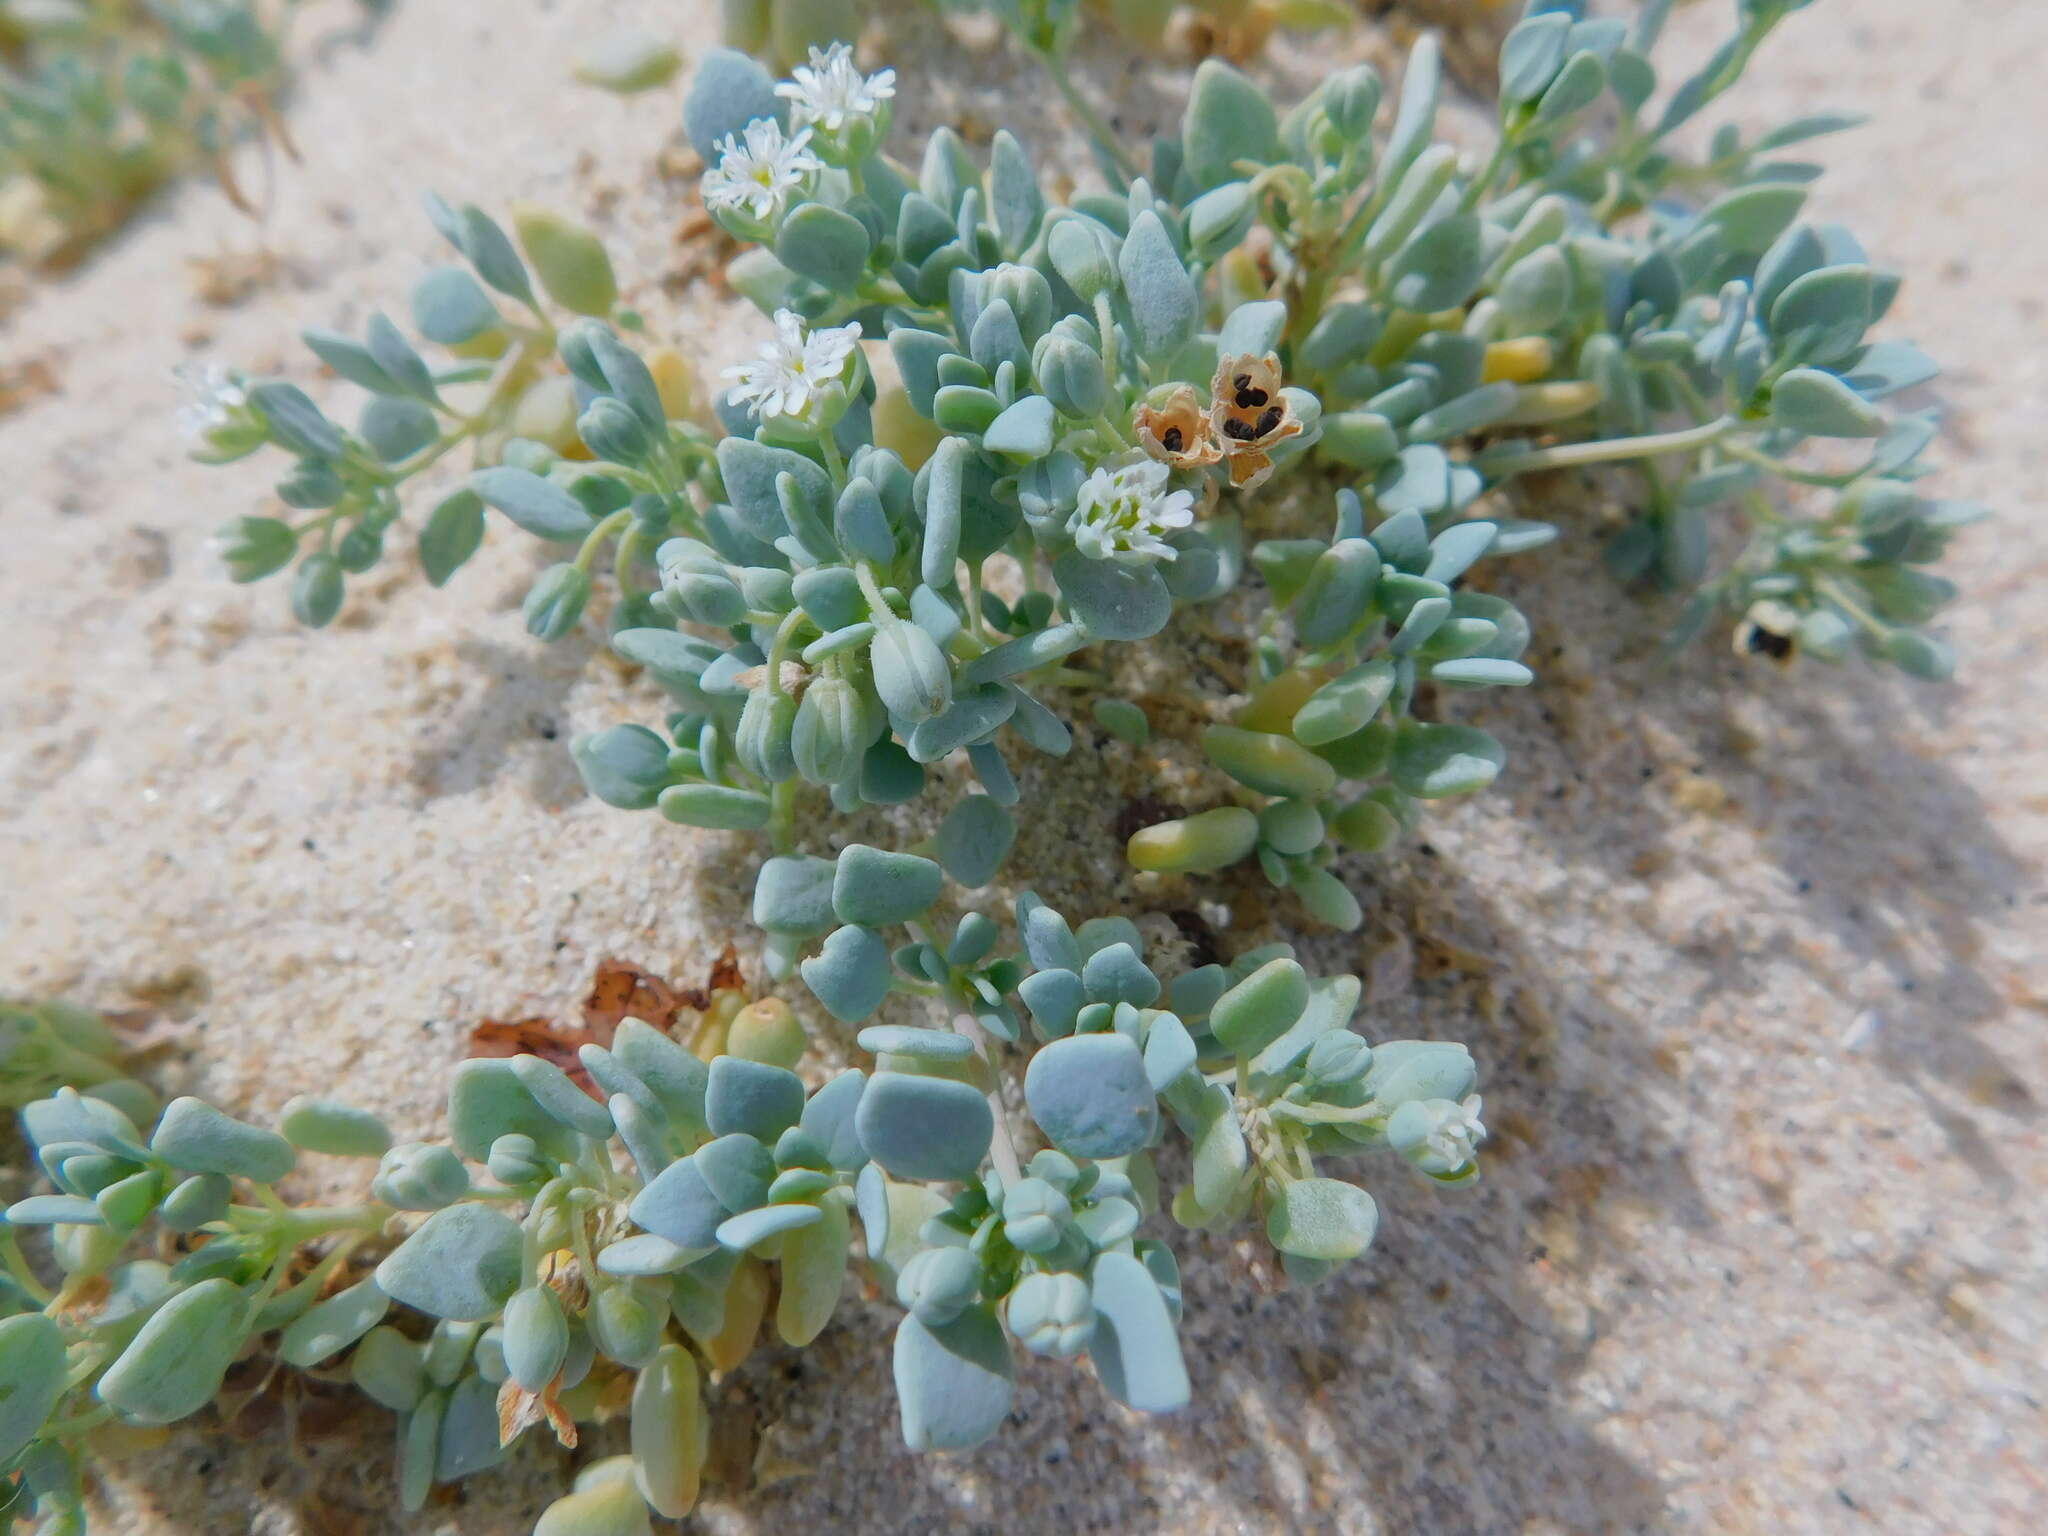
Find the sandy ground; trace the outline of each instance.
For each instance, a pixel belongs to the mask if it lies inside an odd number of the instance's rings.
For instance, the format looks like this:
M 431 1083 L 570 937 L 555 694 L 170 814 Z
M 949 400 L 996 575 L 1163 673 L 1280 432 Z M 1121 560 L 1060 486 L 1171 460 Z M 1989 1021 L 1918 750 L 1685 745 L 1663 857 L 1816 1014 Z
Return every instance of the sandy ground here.
M 1274 1289 L 1232 1244 L 1184 1241 L 1196 1407 L 1153 1423 L 1109 1406 L 1082 1372 L 1028 1363 L 1010 1434 L 974 1455 L 916 1460 L 901 1449 L 886 1386 L 889 1308 L 852 1297 L 813 1351 L 766 1350 L 719 1389 L 718 1480 L 691 1528 L 712 1531 L 1915 1532 L 2010 1533 L 2048 1527 L 2042 1460 L 2048 1237 L 2042 1218 L 2048 727 L 2044 722 L 2043 325 L 2039 286 L 2048 11 L 2022 0 L 1836 2 L 1797 17 L 1731 107 L 1752 125 L 1831 105 L 1883 113 L 1871 128 L 1817 147 L 1832 169 L 1815 200 L 1909 277 L 1891 326 L 1943 356 L 1953 441 L 1940 489 L 2002 508 L 1953 561 L 1963 681 L 1935 690 L 1854 671 L 1775 675 L 1709 646 L 1664 669 L 1646 657 L 1666 613 L 1615 594 L 1585 539 L 1515 565 L 1500 580 L 1535 618 L 1539 686 L 1468 707 L 1512 748 L 1497 790 L 1432 819 L 1419 846 L 1359 871 L 1371 921 L 1317 957 L 1371 976 L 1370 1034 L 1460 1036 L 1479 1052 L 1496 1140 L 1483 1184 L 1446 1197 L 1382 1169 L 1378 1252 L 1314 1296 Z M 681 188 L 650 173 L 677 120 L 673 93 L 619 103 L 563 78 L 573 40 L 604 19 L 677 20 L 656 0 L 495 5 L 409 0 L 367 36 L 337 7 L 319 12 L 289 116 L 306 161 L 283 176 L 262 237 L 202 183 L 178 188 L 79 274 L 39 292 L 0 335 L 10 357 L 48 356 L 62 392 L 1 421 L 0 985 L 163 1011 L 183 1033 L 163 1075 L 258 1115 L 313 1086 L 345 1093 L 426 1134 L 468 1027 L 483 1016 L 567 1008 L 606 954 L 692 978 L 746 925 L 735 892 L 757 849 L 609 811 L 583 796 L 563 739 L 654 705 L 596 659 L 595 630 L 543 652 L 518 621 L 532 545 L 502 537 L 444 593 L 397 559 L 323 636 L 293 627 L 279 586 L 233 589 L 209 565 L 208 530 L 265 500 L 270 460 L 210 471 L 185 463 L 170 428 L 166 370 L 189 355 L 286 370 L 334 401 L 290 337 L 306 323 L 354 329 L 441 252 L 412 198 L 424 186 L 497 208 L 519 195 L 582 210 L 602 228 L 653 327 L 711 365 L 740 354 L 758 326 L 702 282 L 676 282 Z M 570 1463 L 537 1445 L 409 1520 L 391 1513 L 387 1420 L 352 1404 L 361 1433 L 237 1444 L 198 1430 L 111 1476 L 98 1529 L 115 1533 L 524 1532 Z M 1117 867 L 1107 824 L 1150 769 L 1122 746 L 1087 738 L 1056 781 L 1034 764 L 1028 788 L 1064 799 L 1016 859 L 1106 910 L 1219 903 L 1230 950 L 1274 934 L 1251 885 L 1137 890 Z M 906 137 L 944 116 L 1006 121 L 1071 157 L 1010 60 L 961 50 L 918 23 L 898 43 Z M 286 278 L 227 309 L 196 298 L 192 265 L 263 239 L 286 261 Z M 1173 113 L 1171 73 L 1083 69 L 1133 127 Z M 1676 30 L 1680 51 L 1701 56 L 1724 8 L 1703 5 Z M 1550 508 L 1583 527 L 1604 510 L 1590 494 Z

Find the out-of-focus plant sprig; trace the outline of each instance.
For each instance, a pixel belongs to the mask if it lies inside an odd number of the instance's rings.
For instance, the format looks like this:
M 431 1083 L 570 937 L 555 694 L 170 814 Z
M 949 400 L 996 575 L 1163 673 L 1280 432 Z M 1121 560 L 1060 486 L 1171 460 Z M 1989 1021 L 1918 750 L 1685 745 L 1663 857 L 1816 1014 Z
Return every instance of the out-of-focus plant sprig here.
M 228 151 L 240 135 L 253 128 L 269 136 L 289 155 L 293 148 L 273 105 L 284 80 L 284 43 L 299 0 L 0 0 L 0 254 L 41 264 L 68 261 L 118 226 L 159 185 L 197 163 L 209 163 L 233 201 L 248 206 L 229 165 Z

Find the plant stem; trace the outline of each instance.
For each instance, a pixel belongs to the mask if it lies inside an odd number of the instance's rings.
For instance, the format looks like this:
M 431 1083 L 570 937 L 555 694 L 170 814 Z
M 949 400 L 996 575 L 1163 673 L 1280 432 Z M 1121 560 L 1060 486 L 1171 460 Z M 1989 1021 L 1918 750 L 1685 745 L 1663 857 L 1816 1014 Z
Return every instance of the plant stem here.
M 1114 131 L 1072 83 L 1063 63 L 1047 52 L 1034 48 L 1030 50 L 1068 106 L 1082 122 L 1097 149 L 1116 166 L 1128 182 L 1139 178 L 1141 171 L 1116 141 Z
M 1734 419 L 1725 417 L 1692 428 L 1627 438 L 1569 444 L 1480 458 L 1479 467 L 1496 482 L 1529 471 L 1583 466 L 1695 450 L 1719 442 L 1735 424 Z
M 573 563 L 577 569 L 587 575 L 595 562 L 597 554 L 605 542 L 633 522 L 635 515 L 630 508 L 623 508 L 609 514 L 597 524 L 585 538 Z
M 785 855 L 792 853 L 795 847 L 795 822 L 797 779 L 792 778 L 773 784 L 770 789 L 770 817 L 769 828 L 772 845 L 776 854 Z
M 1014 1185 L 1022 1176 L 1021 1164 L 1010 1130 L 1007 1113 L 998 1088 L 992 1088 L 987 1095 L 994 1121 L 994 1132 L 991 1144 L 991 1156 L 1006 1186 Z M 963 1010 L 953 1015 L 951 1024 L 954 1031 L 973 1041 L 979 1054 L 994 1069 L 986 1034 L 973 1015 Z

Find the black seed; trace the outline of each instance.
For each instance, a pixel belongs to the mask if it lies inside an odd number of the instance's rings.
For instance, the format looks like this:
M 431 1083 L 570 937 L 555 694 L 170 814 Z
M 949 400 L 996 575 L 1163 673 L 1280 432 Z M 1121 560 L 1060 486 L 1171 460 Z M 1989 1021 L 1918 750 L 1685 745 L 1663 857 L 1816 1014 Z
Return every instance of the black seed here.
M 1251 375 L 1247 373 L 1236 375 L 1232 381 L 1233 388 L 1241 391 L 1250 387 Z
M 1224 435 L 1238 441 L 1251 441 L 1256 435 L 1254 428 L 1245 422 L 1235 419 L 1225 421 L 1223 428 Z
M 1767 656 L 1775 660 L 1782 660 L 1790 656 L 1793 650 L 1793 642 L 1789 637 L 1777 634 L 1759 626 L 1752 629 L 1747 639 L 1747 647 L 1750 652 Z
M 1240 387 L 1236 392 L 1235 403 L 1239 409 L 1250 410 L 1257 409 L 1266 405 L 1271 397 L 1261 389 Z
M 1280 424 L 1284 415 L 1283 407 L 1276 404 L 1267 409 L 1258 419 L 1255 435 L 1263 436 L 1275 430 Z
M 1184 434 L 1178 426 L 1168 427 L 1162 437 L 1162 444 L 1168 452 L 1178 453 L 1183 450 L 1185 443 Z

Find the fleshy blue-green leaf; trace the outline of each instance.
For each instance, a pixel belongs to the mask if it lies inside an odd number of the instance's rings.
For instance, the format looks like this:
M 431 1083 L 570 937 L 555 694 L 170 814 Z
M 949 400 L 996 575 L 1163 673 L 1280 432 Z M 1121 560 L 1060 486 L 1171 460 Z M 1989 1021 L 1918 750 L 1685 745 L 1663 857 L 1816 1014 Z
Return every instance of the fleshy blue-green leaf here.
M 899 1325 L 894 1348 L 893 1371 L 906 1442 L 914 1451 L 967 1449 L 985 1441 L 1000 1428 L 1014 1398 L 1014 1367 L 1003 1329 L 991 1307 L 977 1305 L 934 1329 L 907 1314 Z

